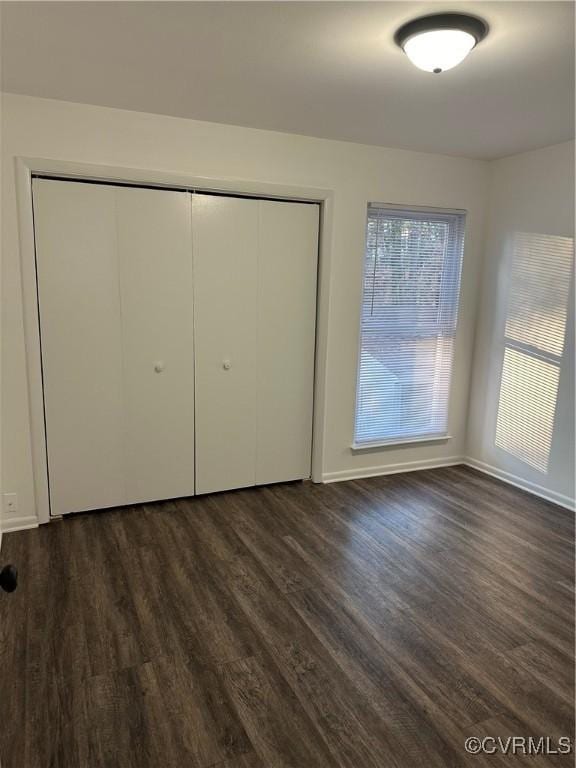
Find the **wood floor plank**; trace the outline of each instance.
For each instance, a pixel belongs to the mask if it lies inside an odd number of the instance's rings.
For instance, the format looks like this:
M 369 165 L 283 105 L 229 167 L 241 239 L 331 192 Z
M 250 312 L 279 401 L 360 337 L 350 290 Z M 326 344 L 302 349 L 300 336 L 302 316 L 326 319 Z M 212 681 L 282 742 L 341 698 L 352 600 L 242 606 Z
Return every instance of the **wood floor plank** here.
M 394 611 L 381 606 L 381 631 L 376 630 L 347 609 L 346 605 L 328 593 L 304 591 L 290 596 L 291 602 L 341 663 L 356 680 L 362 679 L 362 687 L 366 690 L 372 689 L 372 697 L 377 700 L 377 689 L 395 690 L 394 698 L 399 701 L 405 700 L 411 704 L 411 725 L 424 725 L 417 719 L 425 709 L 418 711 L 418 706 L 426 697 L 453 719 L 471 723 L 487 718 L 497 710 L 499 704 L 477 682 L 468 676 L 465 669 L 459 667 L 426 640 L 414 625 Z M 410 691 L 402 689 L 408 676 L 416 684 Z M 414 702 L 414 690 L 421 701 Z
M 332 663 L 315 636 L 297 616 L 262 568 L 248 555 L 235 563 L 236 575 L 233 585 L 234 593 L 243 611 L 262 638 L 269 652 L 295 693 L 301 705 L 326 741 L 338 765 L 352 768 L 359 765 L 370 768 L 379 766 L 378 745 L 386 746 L 391 765 L 399 765 L 390 746 L 395 737 L 363 694 L 350 683 L 337 664 Z M 401 752 L 400 745 L 396 743 L 397 750 Z M 390 708 L 396 705 L 390 702 Z
M 508 653 L 508 657 L 517 665 L 524 669 L 542 685 L 549 687 L 569 705 L 573 705 L 575 698 L 574 656 L 570 653 L 568 654 L 560 653 L 554 648 L 538 642 L 532 642 L 523 646 L 517 647 Z
M 414 484 L 402 479 L 397 487 L 383 489 L 380 481 L 372 491 L 377 500 L 391 496 L 404 500 L 404 513 L 402 517 L 411 520 L 415 530 L 422 528 L 427 536 L 435 535 L 438 527 L 447 534 L 444 547 L 457 552 L 474 566 L 483 563 L 496 571 L 498 581 L 504 576 L 522 589 L 534 600 L 545 606 L 552 602 L 567 602 L 568 596 L 559 583 L 560 565 L 548 580 L 539 570 L 537 561 L 525 552 L 518 552 L 500 546 L 499 536 L 489 534 L 492 530 L 490 519 L 483 525 L 484 533 L 469 525 L 467 518 L 467 510 L 462 504 L 453 506 L 448 493 L 437 496 L 428 493 L 428 483 L 421 484 L 416 478 Z M 561 508 L 557 508 L 559 523 L 567 516 Z M 481 497 L 475 497 L 473 507 L 480 507 L 483 503 Z M 573 584 L 573 575 L 571 570 L 566 580 L 567 585 Z M 501 516 L 500 508 L 495 514 Z M 426 532 L 427 526 L 433 532 Z
M 251 752 L 213 766 L 212 768 L 265 768 L 264 764 L 260 759 L 255 752 Z
M 574 756 L 468 755 L 463 747 L 466 736 L 574 736 L 574 515 L 464 466 L 326 485 L 290 483 L 74 516 L 35 530 L 4 534 L 1 561 L 17 564 L 21 581 L 15 594 L 0 594 L 0 699 L 3 705 L 0 753 L 3 768 L 384 768 L 471 768 L 572 765 Z
M 207 768 L 220 759 L 237 757 L 251 750 L 251 744 L 243 726 L 238 718 L 232 701 L 217 669 L 204 666 L 192 655 L 185 659 L 161 657 L 152 663 L 162 708 L 158 714 L 159 723 L 165 728 L 168 743 L 178 746 L 178 756 L 182 765 L 189 761 L 203 768 Z
M 254 658 L 247 658 L 223 666 L 222 675 L 237 709 L 240 718 L 266 768 L 297 768 L 307 766 L 314 768 L 341 765 L 336 759 L 332 758 L 325 744 L 303 711 L 295 695 L 278 672 L 272 666 Z
M 499 754 L 490 754 L 489 759 L 491 760 L 495 758 L 499 765 L 505 766 L 510 764 L 527 768 L 550 768 L 554 766 L 565 767 L 572 758 L 566 755 L 544 754 L 523 754 L 521 746 L 516 750 L 508 740 L 515 737 L 523 737 L 527 739 L 533 735 L 523 722 L 510 715 L 501 715 L 465 728 L 465 737 L 472 736 L 481 738 L 490 737 L 489 750 L 495 749 L 495 740 L 500 738 L 502 745 L 499 749 Z M 557 749 L 558 745 L 555 738 L 551 742 L 552 749 Z

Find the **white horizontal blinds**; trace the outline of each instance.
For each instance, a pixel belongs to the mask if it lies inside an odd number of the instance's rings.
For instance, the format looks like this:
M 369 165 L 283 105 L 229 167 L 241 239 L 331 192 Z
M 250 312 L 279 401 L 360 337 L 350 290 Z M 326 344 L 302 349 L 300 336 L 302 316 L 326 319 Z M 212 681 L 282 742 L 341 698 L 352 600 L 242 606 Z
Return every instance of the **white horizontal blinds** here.
M 523 343 L 541 351 L 557 357 L 562 355 L 564 343 L 572 261 L 573 243 L 572 238 L 526 233 L 518 233 L 515 238 L 510 291 L 505 334 L 507 339 L 519 343 Z
M 453 342 L 456 328 L 465 216 L 460 213 L 428 212 L 390 209 L 370 205 L 368 215 L 361 327 L 361 350 L 358 379 L 355 431 L 355 444 L 366 444 L 446 435 L 448 405 L 453 353 Z
M 505 331 L 504 354 L 497 417 L 495 445 L 542 473 L 547 472 L 553 435 L 559 381 L 565 338 L 569 292 L 573 260 L 573 239 L 564 237 L 529 233 L 516 233 L 514 241 Z
M 551 447 L 560 369 L 557 365 L 519 351 L 511 347 L 505 348 L 498 408 L 496 434 L 496 445 L 538 470 L 546 473 Z

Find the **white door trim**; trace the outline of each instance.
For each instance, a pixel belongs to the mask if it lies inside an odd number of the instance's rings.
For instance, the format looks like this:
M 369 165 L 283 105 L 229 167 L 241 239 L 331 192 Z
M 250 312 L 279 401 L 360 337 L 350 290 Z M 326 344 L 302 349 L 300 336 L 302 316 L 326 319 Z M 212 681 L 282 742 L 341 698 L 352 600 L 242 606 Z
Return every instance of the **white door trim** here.
M 144 169 L 66 161 L 44 158 L 17 157 L 15 170 L 22 282 L 22 288 L 32 455 L 36 516 L 38 523 L 50 522 L 49 500 L 40 343 L 32 197 L 32 175 L 37 174 L 55 175 L 76 180 L 91 180 L 184 188 L 209 191 L 320 203 L 319 256 L 317 306 L 312 459 L 312 481 L 322 482 L 324 460 L 327 354 L 332 228 L 333 190 L 271 183 L 253 180 L 212 178 Z

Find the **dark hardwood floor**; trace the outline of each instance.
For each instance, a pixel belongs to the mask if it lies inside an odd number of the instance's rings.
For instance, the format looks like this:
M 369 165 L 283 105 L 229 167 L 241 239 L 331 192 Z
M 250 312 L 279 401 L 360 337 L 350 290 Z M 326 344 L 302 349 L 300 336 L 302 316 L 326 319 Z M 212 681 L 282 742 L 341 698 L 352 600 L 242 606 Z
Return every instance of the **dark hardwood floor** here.
M 0 757 L 3 768 L 370 768 L 573 765 L 574 756 L 467 755 L 463 744 L 468 736 L 573 736 L 574 708 L 573 514 L 461 466 L 322 486 L 309 483 L 286 484 L 71 517 L 36 530 L 4 535 L 1 560 L 19 566 L 21 581 L 16 593 L 0 595 Z

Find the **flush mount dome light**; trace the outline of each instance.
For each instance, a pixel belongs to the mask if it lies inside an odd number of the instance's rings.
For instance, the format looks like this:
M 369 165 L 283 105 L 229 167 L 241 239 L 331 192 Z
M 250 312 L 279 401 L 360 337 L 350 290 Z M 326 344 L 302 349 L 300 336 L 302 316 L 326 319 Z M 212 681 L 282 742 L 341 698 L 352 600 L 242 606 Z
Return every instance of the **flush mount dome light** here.
M 465 14 L 453 13 L 431 15 L 415 19 L 403 25 L 396 33 L 395 40 L 415 66 L 428 72 L 439 73 L 452 68 L 461 63 L 468 54 L 486 35 L 488 31 L 487 24 L 479 18 Z

